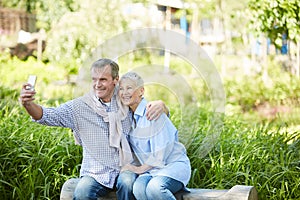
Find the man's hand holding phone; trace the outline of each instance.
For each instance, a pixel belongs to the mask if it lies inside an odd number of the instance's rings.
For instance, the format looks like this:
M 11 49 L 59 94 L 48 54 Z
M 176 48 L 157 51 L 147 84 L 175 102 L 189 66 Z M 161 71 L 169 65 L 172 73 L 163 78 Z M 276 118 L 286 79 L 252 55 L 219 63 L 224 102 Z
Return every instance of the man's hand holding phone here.
M 29 75 L 27 82 L 27 83 L 24 84 L 22 88 L 19 100 L 20 101 L 22 105 L 26 106 L 27 105 L 34 100 L 35 100 L 34 96 L 36 92 L 35 91 L 35 86 L 37 77 L 34 75 Z
M 36 75 L 29 75 L 27 83 L 29 84 L 26 86 L 27 91 L 28 90 L 34 91 L 37 77 Z
M 33 102 L 35 100 L 34 96 L 36 93 L 34 89 L 35 84 L 36 80 L 36 76 L 34 75 L 30 75 L 28 78 L 28 79 L 27 83 L 23 84 L 19 100 L 22 105 L 23 105 L 27 112 L 31 115 L 32 119 L 37 120 L 41 119 L 43 114 L 43 111 L 41 106 Z

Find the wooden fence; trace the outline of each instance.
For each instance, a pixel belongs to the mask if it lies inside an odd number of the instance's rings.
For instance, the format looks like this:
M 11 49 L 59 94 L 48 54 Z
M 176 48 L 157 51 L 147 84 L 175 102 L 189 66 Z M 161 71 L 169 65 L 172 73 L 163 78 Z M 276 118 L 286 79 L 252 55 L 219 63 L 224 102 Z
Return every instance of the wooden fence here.
M 35 32 L 36 30 L 36 16 L 33 14 L 26 13 L 25 11 L 15 10 L 16 9 L 2 8 L 0 6 L 0 34 L 3 35 L 9 35 L 14 34 L 20 31 L 21 30 L 23 30 L 27 32 Z

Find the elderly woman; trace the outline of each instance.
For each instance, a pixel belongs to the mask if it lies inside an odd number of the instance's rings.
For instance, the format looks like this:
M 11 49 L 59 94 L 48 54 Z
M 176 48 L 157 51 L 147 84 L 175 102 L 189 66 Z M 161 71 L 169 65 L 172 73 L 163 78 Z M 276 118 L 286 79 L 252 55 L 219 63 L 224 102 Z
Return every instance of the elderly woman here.
M 145 114 L 147 101 L 143 98 L 144 90 L 143 81 L 141 77 L 134 72 L 129 72 L 121 77 L 119 84 L 119 96 L 122 104 L 128 106 L 133 115 L 132 126 L 132 130 L 126 137 L 133 152 L 140 165 L 130 163 L 123 166 L 117 183 L 117 188 L 128 188 L 128 192 L 132 190 L 135 198 L 139 200 L 163 200 L 176 199 L 173 194 L 185 188 L 190 178 L 191 172 L 190 162 L 187 156 L 185 147 L 178 141 L 178 132 L 176 128 L 172 123 L 166 114 L 163 113 L 157 120 L 151 121 L 147 120 Z

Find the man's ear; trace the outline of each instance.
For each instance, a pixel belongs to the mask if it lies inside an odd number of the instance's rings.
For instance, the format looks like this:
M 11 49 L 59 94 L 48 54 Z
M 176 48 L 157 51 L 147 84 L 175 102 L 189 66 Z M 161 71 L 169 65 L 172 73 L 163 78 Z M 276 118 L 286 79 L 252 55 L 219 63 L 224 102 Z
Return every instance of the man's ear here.
M 119 80 L 119 76 L 118 76 L 112 81 L 114 81 L 114 85 L 118 85 L 117 84 Z

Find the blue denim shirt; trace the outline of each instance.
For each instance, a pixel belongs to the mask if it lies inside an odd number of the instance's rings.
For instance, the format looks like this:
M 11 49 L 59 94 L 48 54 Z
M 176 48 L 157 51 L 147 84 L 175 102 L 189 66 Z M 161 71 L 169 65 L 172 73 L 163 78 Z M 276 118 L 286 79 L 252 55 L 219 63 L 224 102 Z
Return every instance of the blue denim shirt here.
M 185 147 L 178 141 L 178 131 L 166 114 L 162 114 L 159 119 L 150 121 L 146 119 L 146 110 L 147 100 L 142 99 L 133 116 L 136 122 L 132 124 L 132 129 L 130 133 L 127 137 L 132 148 L 140 163 L 149 165 L 153 167 L 153 168 L 145 173 L 151 173 L 152 177 L 157 175 L 170 177 L 181 182 L 186 186 L 191 176 L 191 170 L 190 161 L 187 156 Z

